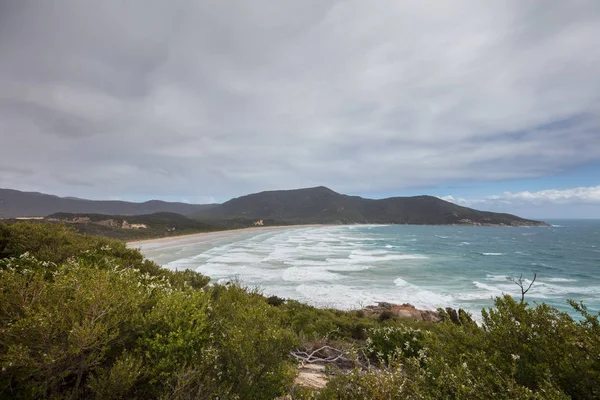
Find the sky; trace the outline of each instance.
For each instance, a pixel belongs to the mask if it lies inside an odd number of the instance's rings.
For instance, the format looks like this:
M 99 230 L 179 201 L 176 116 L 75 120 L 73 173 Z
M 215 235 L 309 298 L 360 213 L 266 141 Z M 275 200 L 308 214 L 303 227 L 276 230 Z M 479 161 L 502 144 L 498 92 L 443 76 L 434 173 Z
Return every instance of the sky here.
M 600 218 L 600 1 L 416 1 L 292 0 L 286 1 L 118 0 L 0 0 L 0 187 L 96 199 L 148 200 L 152 198 L 200 203 L 220 201 L 253 192 L 324 185 L 339 192 L 376 198 L 400 195 L 430 194 L 474 208 L 515 213 L 532 218 Z

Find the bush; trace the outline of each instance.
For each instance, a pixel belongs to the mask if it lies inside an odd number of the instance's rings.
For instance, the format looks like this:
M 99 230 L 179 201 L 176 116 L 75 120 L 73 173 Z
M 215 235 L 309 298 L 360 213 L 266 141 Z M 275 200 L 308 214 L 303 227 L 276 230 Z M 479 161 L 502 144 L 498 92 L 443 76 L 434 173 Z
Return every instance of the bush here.
M 30 398 L 72 396 L 76 398 L 84 395 L 88 378 L 110 368 L 127 348 L 131 346 L 143 321 L 143 315 L 139 312 L 151 305 L 156 291 L 166 290 L 166 285 L 133 269 L 91 269 L 74 262 L 57 267 L 50 282 L 39 272 L 45 264 L 30 256 L 0 261 L 0 280 L 2 284 L 0 296 L 0 363 L 2 370 L 0 377 L 0 388 L 9 392 L 13 398 Z
M 285 303 L 285 299 L 281 298 L 277 296 L 271 296 L 267 298 L 267 302 L 268 304 L 276 307 L 280 306 Z
M 581 313 L 583 320 L 577 323 L 567 314 L 545 304 L 529 307 L 527 303 L 518 303 L 508 296 L 495 299 L 495 307 L 482 311 L 483 321 L 481 328 L 465 318 L 449 319 L 427 332 L 405 327 L 378 328 L 369 330 L 369 348 L 383 361 L 379 369 L 366 371 L 357 369 L 346 375 L 342 374 L 335 377 L 320 397 L 324 399 L 395 398 L 553 399 L 585 399 L 600 398 L 600 391 L 597 386 L 600 370 L 600 324 L 597 316 L 589 314 L 583 305 L 571 302 L 572 306 Z
M 570 303 L 581 316 L 579 321 L 543 303 L 530 307 L 507 296 L 497 298 L 492 308 L 483 310 L 481 327 L 474 323 L 466 312 L 442 309 L 445 322 L 437 324 L 368 316 L 363 312 L 319 309 L 291 300 L 283 302 L 274 297 L 268 299 L 237 284 L 206 287 L 209 279 L 192 271 L 173 272 L 164 269 L 117 241 L 80 235 L 61 225 L 20 224 L 0 225 L 0 337 L 0 399 L 65 398 L 273 399 L 291 392 L 298 398 L 341 399 L 467 398 L 482 399 L 600 399 L 600 324 L 598 315 L 591 315 L 582 303 Z M 310 340 L 344 349 L 348 354 L 361 355 L 354 370 L 337 372 L 326 388 L 317 393 L 293 387 L 295 364 L 288 355 L 295 347 L 306 347 Z
M 17 240 L 31 228 L 34 236 L 46 237 L 43 225 L 29 226 L 16 224 L 7 228 L 2 225 L 3 251 L 12 257 L 0 259 L 0 398 L 159 398 L 182 399 L 194 398 L 263 399 L 278 397 L 290 386 L 295 372 L 288 354 L 297 344 L 295 335 L 281 324 L 281 311 L 267 304 L 263 296 L 235 285 L 198 289 L 205 286 L 206 278 L 191 271 L 176 273 L 161 269 L 155 264 L 145 260 L 137 251 L 124 248 L 123 243 L 76 235 L 68 230 L 60 230 L 67 247 L 63 248 L 50 237 L 59 228 L 48 225 L 48 246 L 34 247 L 31 252 Z M 16 258 L 12 256 L 22 249 L 25 253 Z M 55 245 L 57 254 L 49 255 Z
M 425 338 L 430 332 L 401 325 L 369 329 L 368 332 L 367 344 L 372 356 L 387 363 L 392 359 L 401 356 L 402 359 L 410 357 L 417 357 L 423 349 Z

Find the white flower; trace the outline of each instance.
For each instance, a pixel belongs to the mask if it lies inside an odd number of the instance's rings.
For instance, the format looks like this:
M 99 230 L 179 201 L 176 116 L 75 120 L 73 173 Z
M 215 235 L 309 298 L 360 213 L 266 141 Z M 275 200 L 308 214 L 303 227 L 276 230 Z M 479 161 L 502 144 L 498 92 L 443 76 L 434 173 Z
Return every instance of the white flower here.
M 511 354 L 513 360 L 515 361 L 521 358 L 520 357 L 520 356 L 516 354 Z

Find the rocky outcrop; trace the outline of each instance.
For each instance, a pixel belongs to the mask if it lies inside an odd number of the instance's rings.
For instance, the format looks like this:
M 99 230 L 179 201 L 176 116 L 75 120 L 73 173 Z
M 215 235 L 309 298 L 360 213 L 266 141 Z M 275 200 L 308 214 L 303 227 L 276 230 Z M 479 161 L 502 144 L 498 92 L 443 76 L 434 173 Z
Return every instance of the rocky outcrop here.
M 122 229 L 146 229 L 149 227 L 145 224 L 141 224 L 129 223 L 128 221 L 124 220 L 123 219 L 122 225 Z
M 375 305 L 370 305 L 363 309 L 364 312 L 368 314 L 377 316 L 388 315 L 401 318 L 413 319 L 419 321 L 438 322 L 442 322 L 442 317 L 439 312 L 435 311 L 418 309 L 412 305 L 407 303 L 399 305 L 385 302 L 380 302 Z

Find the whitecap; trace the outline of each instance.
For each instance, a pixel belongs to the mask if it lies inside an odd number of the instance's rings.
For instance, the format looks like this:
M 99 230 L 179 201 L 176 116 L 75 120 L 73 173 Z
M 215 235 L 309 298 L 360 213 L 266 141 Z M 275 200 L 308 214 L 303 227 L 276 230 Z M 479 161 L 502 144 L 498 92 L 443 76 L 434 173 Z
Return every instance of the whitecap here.
M 371 266 L 369 265 L 351 264 L 341 264 L 339 265 L 329 265 L 325 268 L 329 271 L 342 272 L 352 272 L 366 270 L 371 268 Z
M 483 255 L 484 256 L 502 256 L 503 254 L 504 253 L 492 252 L 480 252 L 479 254 Z
M 423 255 L 417 254 L 391 254 L 380 256 L 359 255 L 355 254 L 350 254 L 349 256 L 350 262 L 369 263 L 376 262 L 389 261 L 412 260 L 427 259 L 428 257 Z
M 455 299 L 452 295 L 444 294 L 430 290 L 424 289 L 407 281 L 400 277 L 399 277 L 394 280 L 394 285 L 401 289 L 398 293 L 394 293 L 391 298 L 391 301 L 398 303 L 409 303 L 418 308 L 427 309 L 436 309 L 439 307 L 455 306 Z
M 376 250 L 368 250 L 358 249 L 352 251 L 351 254 L 356 255 L 365 255 L 369 256 L 371 255 L 376 256 L 390 254 L 390 252 L 386 250 L 374 249 Z
M 476 281 L 472 281 L 473 285 L 480 289 L 490 292 L 498 294 L 502 294 L 503 292 L 502 290 L 495 286 L 490 285 Z
M 562 278 L 551 278 L 547 280 L 551 282 L 574 282 L 578 281 L 576 279 Z
M 486 280 L 491 281 L 499 281 L 504 282 L 506 281 L 508 277 L 505 275 L 501 275 L 487 274 L 486 276 Z
M 325 281 L 337 280 L 341 278 L 341 276 L 337 274 L 328 271 L 324 268 L 296 267 L 290 267 L 283 271 L 282 277 L 284 281 L 293 282 Z

